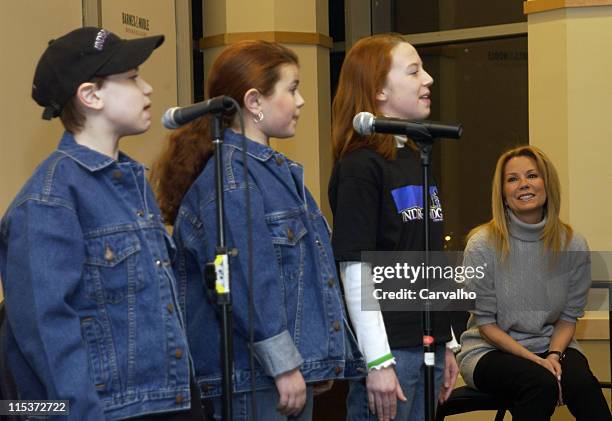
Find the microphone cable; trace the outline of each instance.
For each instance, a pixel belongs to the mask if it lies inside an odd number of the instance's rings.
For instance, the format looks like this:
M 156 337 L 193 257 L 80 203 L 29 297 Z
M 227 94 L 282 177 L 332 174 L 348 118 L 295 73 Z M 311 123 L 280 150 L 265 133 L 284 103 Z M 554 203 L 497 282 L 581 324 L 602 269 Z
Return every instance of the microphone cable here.
M 256 382 L 256 377 L 254 351 L 254 295 L 253 272 L 253 252 L 252 217 L 248 165 L 247 141 L 244 124 L 244 119 L 242 111 L 238 103 L 232 97 L 232 101 L 238 113 L 242 137 L 242 154 L 245 176 L 246 225 L 247 235 L 247 282 L 248 304 L 248 326 L 249 362 L 249 366 L 251 374 L 251 402 L 252 420 L 257 421 Z

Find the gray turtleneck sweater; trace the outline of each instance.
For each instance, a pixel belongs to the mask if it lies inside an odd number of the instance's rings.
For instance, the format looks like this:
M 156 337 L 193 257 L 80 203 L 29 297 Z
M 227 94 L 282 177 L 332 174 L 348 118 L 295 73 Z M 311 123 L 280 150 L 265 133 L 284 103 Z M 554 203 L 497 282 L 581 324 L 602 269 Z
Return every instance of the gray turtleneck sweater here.
M 554 257 L 544 249 L 541 236 L 546 220 L 536 224 L 526 224 L 508 211 L 509 242 L 510 248 L 506 261 L 501 262 L 498 253 L 484 229 L 479 231 L 469 240 L 464 253 L 464 266 L 485 266 L 483 279 L 474 279 L 466 288 L 477 293 L 475 307 L 468 322 L 467 329 L 461 336 L 462 347 L 457 359 L 462 377 L 469 386 L 474 387 L 473 373 L 477 363 L 483 355 L 496 348 L 480 335 L 478 326 L 495 323 L 515 340 L 534 354 L 547 352 L 556 320 L 561 319 L 575 324 L 576 319 L 583 316 L 588 290 L 591 284 L 590 261 L 587 244 L 583 237 L 575 233 L 564 251 Z M 578 348 L 577 342 L 573 338 L 569 347 Z

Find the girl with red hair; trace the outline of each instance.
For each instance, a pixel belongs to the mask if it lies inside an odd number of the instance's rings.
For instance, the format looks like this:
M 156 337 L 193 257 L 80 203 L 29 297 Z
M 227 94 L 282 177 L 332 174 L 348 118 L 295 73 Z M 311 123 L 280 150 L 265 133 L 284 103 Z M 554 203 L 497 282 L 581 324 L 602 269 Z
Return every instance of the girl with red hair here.
M 270 147 L 269 138 L 292 138 L 304 101 L 299 91 L 299 72 L 297 55 L 279 44 L 260 41 L 245 41 L 228 46 L 213 63 L 208 79 L 208 97 L 227 95 L 238 101 L 244 117 L 246 139 L 242 138 L 237 112 L 226 117 L 223 149 L 224 199 L 227 248 L 238 250 L 229 257 L 232 284 L 234 365 L 233 415 L 236 420 L 251 420 L 251 386 L 254 382 L 258 419 L 268 421 L 292 419 L 311 420 L 313 394 L 330 387 L 333 379 L 359 376 L 360 356 L 347 331 L 326 220 L 305 185 L 303 167 Z M 219 316 L 216 311 L 215 292 L 203 286 L 204 263 L 213 261 L 217 242 L 214 160 L 209 158 L 214 153 L 210 135 L 210 118 L 204 116 L 172 133 L 167 149 L 157 164 L 154 179 L 162 211 L 173 225 L 178 254 L 174 266 L 198 383 L 205 398 L 212 398 L 216 420 L 221 418 L 221 352 Z M 249 252 L 246 227 L 250 221 L 253 235 L 252 266 L 253 284 L 249 283 Z M 248 188 L 250 196 L 251 219 L 246 213 L 245 192 Z M 249 314 L 248 289 L 253 291 L 253 314 Z M 256 358 L 254 374 L 250 369 L 249 357 L 251 349 Z M 244 143 L 248 161 L 248 171 L 243 160 Z
M 357 335 L 359 346 L 368 364 L 369 371 L 365 382 L 351 381 L 348 402 L 348 420 L 421 420 L 424 416 L 424 380 L 421 312 L 362 311 L 361 303 L 361 275 L 371 276 L 371 266 L 361 258 L 364 251 L 420 251 L 423 244 L 423 216 L 421 198 L 421 170 L 415 144 L 404 136 L 375 134 L 364 136 L 354 131 L 351 122 L 357 113 L 364 111 L 380 116 L 414 120 L 426 119 L 430 114 L 432 77 L 424 70 L 422 61 L 414 47 L 397 35 L 378 35 L 359 40 L 346 55 L 341 72 L 332 110 L 332 136 L 335 165 L 329 185 L 329 198 L 334 217 L 332 244 L 343 282 L 349 314 Z M 434 312 L 432 316 L 436 347 L 435 381 L 437 391 L 442 388 L 441 400 L 446 399 L 451 391 L 458 372 L 452 351 L 445 349 L 444 343 L 452 339 L 448 313 Z M 431 218 L 431 250 L 442 250 L 442 211 L 434 179 L 430 182 Z

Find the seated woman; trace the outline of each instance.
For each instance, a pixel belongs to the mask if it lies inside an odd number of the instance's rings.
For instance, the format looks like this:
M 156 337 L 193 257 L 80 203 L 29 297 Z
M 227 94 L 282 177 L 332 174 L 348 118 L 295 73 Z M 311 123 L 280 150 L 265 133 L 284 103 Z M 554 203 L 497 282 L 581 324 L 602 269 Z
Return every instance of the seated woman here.
M 468 322 L 468 330 L 461 336 L 462 348 L 457 357 L 461 373 L 467 384 L 481 391 L 501 396 L 511 402 L 510 410 L 514 420 L 549 420 L 558 404 L 566 403 L 571 413 L 579 420 L 610 420 L 611 416 L 597 380 L 591 372 L 587 361 L 574 338 L 576 319 L 583 316 L 587 293 L 591 283 L 588 247 L 585 239 L 559 219 L 560 201 L 560 183 L 554 166 L 542 151 L 532 146 L 523 146 L 504 153 L 498 160 L 492 186 L 492 220 L 471 232 L 464 256 L 464 266 L 483 266 L 485 276 L 474 280 L 467 286 L 477 294 L 475 307 Z

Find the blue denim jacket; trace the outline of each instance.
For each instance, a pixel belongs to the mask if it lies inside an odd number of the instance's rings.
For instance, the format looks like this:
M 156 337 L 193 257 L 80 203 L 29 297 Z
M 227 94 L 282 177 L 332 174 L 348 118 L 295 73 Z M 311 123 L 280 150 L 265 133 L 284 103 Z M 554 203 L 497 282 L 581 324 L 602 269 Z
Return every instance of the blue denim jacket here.
M 268 147 L 247 139 L 248 164 L 253 233 L 254 331 L 254 349 L 256 357 L 256 381 L 258 389 L 273 387 L 273 377 L 299 367 L 306 382 L 340 378 L 362 376 L 363 362 L 352 333 L 348 330 L 329 238 L 329 228 L 317 205 L 303 183 L 303 167 Z M 203 284 L 204 264 L 213 260 L 217 242 L 214 161 L 212 157 L 183 200 L 174 228 L 174 236 L 177 246 L 176 272 L 197 379 L 204 397 L 217 396 L 221 393 L 220 326 L 214 296 Z M 229 257 L 234 330 L 234 385 L 236 393 L 250 390 L 248 339 L 247 248 L 245 187 L 242 136 L 226 129 L 223 151 L 224 191 L 227 247 L 237 249 L 237 255 Z
M 57 149 L 41 164 L 10 206 L 0 225 L 0 273 L 3 283 L 9 327 L 7 338 L 7 358 L 19 390 L 20 399 L 61 399 L 70 401 L 70 421 L 116 419 L 188 408 L 190 404 L 189 385 L 190 362 L 168 250 L 174 245 L 167 235 L 152 193 L 145 178 L 143 166 L 120 153 L 118 161 L 77 144 L 71 134 L 65 133 Z

